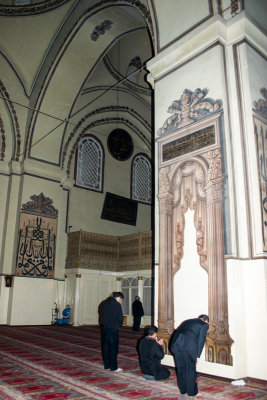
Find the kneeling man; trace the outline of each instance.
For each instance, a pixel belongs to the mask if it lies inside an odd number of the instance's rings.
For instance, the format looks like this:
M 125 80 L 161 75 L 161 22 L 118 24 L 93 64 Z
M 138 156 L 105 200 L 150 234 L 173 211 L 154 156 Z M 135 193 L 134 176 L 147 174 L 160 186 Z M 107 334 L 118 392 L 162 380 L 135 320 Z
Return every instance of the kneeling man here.
M 163 339 L 157 340 L 157 327 L 153 325 L 147 329 L 147 336 L 141 339 L 139 346 L 139 350 L 141 370 L 145 379 L 148 380 L 160 380 L 169 378 L 170 374 L 169 370 L 161 365 L 161 361 L 164 356 L 163 343 Z

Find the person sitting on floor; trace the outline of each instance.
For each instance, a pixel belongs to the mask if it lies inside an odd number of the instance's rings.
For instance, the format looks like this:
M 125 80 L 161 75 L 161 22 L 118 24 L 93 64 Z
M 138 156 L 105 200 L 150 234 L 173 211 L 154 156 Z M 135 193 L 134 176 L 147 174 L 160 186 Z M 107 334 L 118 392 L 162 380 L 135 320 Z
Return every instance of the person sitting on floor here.
M 153 325 L 148 327 L 147 332 L 147 336 L 141 339 L 139 346 L 140 365 L 143 375 L 146 380 L 160 380 L 169 378 L 170 374 L 169 370 L 161 365 L 161 361 L 164 356 L 163 343 L 163 339 L 157 340 L 157 327 Z

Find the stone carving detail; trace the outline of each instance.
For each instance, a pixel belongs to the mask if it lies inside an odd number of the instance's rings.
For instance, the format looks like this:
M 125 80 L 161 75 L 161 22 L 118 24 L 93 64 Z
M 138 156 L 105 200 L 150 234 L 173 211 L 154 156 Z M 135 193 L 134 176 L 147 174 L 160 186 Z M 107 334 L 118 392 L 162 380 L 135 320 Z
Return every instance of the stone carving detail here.
M 1 161 L 3 161 L 5 157 L 6 143 L 6 136 L 4 126 L 4 124 L 0 113 L 0 124 L 1 140 L 1 145 L 0 156 Z
M 90 36 L 93 41 L 97 41 L 99 39 L 100 35 L 103 35 L 106 31 L 110 29 L 113 24 L 113 22 L 109 20 L 104 20 L 100 25 L 96 26 L 94 30 L 91 34 L 91 36 Z
M 159 174 L 159 193 L 161 194 L 170 192 L 171 185 L 170 184 L 169 178 L 168 176 L 170 169 L 169 167 L 163 167 L 165 168 L 161 168 Z
M 15 108 L 13 103 L 10 99 L 9 94 L 6 89 L 2 81 L 0 79 L 0 91 L 6 99 L 6 103 L 10 111 L 10 114 L 13 121 L 13 125 L 15 128 L 16 135 L 15 152 L 15 161 L 19 161 L 19 160 L 21 153 L 21 136 L 19 123 Z M 3 127 L 2 128 L 3 123 L 2 122 L 1 129 L 2 144 L 1 148 L 1 159 L 3 159 L 2 157 L 5 157 L 5 153 L 6 143 L 4 133 L 5 133 Z
M 54 207 L 52 204 L 54 202 L 50 199 L 51 198 L 45 197 L 43 193 L 38 194 L 40 195 L 33 195 L 30 197 L 31 201 L 27 202 L 28 203 L 22 205 L 22 208 L 23 212 L 34 213 L 34 214 L 50 216 L 55 218 L 58 214 L 58 212 Z
M 208 179 L 209 181 L 222 176 L 222 162 L 221 151 L 218 149 L 211 151 L 203 155 L 208 161 L 209 163 L 208 175 Z
M 175 191 L 176 195 L 175 202 L 176 206 L 175 215 L 176 227 L 175 234 L 176 252 L 174 255 L 174 274 L 180 267 L 180 263 L 183 256 L 184 236 L 185 220 L 184 215 L 188 209 L 195 210 L 194 217 L 194 223 L 196 230 L 196 240 L 197 250 L 200 257 L 200 265 L 207 270 L 207 251 L 206 240 L 207 236 L 206 231 L 206 217 L 205 184 L 205 172 L 202 166 L 197 162 L 188 161 L 181 166 L 176 173 L 175 180 Z
M 200 120 L 217 111 L 221 108 L 221 101 L 209 99 L 204 99 L 208 92 L 208 89 L 204 89 L 202 90 L 198 88 L 193 93 L 190 89 L 185 89 L 182 95 L 179 100 L 174 101 L 168 109 L 168 113 L 173 114 L 164 123 L 162 127 L 158 131 L 158 135 L 161 135 L 165 133 L 169 133 L 177 129 L 196 121 Z
M 254 111 L 255 111 L 259 114 L 264 118 L 267 119 L 267 90 L 266 88 L 262 88 L 260 91 L 264 99 L 259 99 L 258 101 L 254 101 Z
M 62 5 L 68 1 L 69 0 L 46 0 L 39 2 L 31 1 L 31 3 L 37 3 L 35 4 L 26 4 L 18 6 L 18 5 L 14 6 L 0 5 L 0 15 L 17 16 L 15 15 L 22 16 L 33 14 L 37 14 L 51 10 Z
M 254 115 L 254 131 L 256 144 L 257 154 L 258 172 L 260 192 L 261 210 L 262 237 L 263 251 L 267 253 L 267 158 L 266 156 L 267 152 L 267 100 L 265 103 L 261 103 L 258 109 L 261 113 L 259 118 L 257 114 Z M 266 114 L 264 119 L 263 114 Z

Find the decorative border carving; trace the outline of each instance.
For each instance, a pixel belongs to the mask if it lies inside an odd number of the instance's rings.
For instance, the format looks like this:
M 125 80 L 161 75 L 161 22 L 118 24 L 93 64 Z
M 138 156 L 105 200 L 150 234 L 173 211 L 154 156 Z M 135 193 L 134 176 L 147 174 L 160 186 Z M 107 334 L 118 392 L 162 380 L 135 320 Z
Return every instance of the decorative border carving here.
M 20 127 L 19 123 L 14 104 L 13 103 L 10 99 L 9 94 L 6 89 L 1 79 L 0 81 L 0 92 L 2 92 L 6 100 L 5 99 L 8 109 L 9 107 L 10 115 L 11 117 L 13 122 L 13 126 L 15 127 L 16 136 L 15 151 L 15 161 L 19 161 L 19 160 L 21 153 L 21 136 Z M 3 136 L 5 132 L 2 131 L 2 125 L 1 128 L 2 140 L 1 157 L 1 161 L 5 157 L 5 153 L 6 145 L 5 136 L 3 139 Z M 3 153 L 4 156 L 2 156 Z
M 98 40 L 101 35 L 105 34 L 106 31 L 110 29 L 113 24 L 113 22 L 109 20 L 105 20 L 99 25 L 95 27 L 93 32 L 92 32 L 90 36 L 91 40 L 96 41 Z
M 220 110 L 222 106 L 222 102 L 219 100 L 214 100 L 208 98 L 204 99 L 208 92 L 208 89 L 201 89 L 197 88 L 194 92 L 188 89 L 185 89 L 180 99 L 172 102 L 167 111 L 173 115 L 166 120 L 161 128 L 157 132 L 159 136 L 173 131 L 184 126 L 200 120 Z
M 260 115 L 265 119 L 267 120 L 267 89 L 262 87 L 260 91 L 263 96 L 263 99 L 259 99 L 258 101 L 254 101 L 254 111 Z
M 3 16 L 24 16 L 34 14 L 39 14 L 56 8 L 68 2 L 68 0 L 43 0 L 43 1 L 39 3 L 26 5 L 16 6 L 12 6 L 0 5 L 0 15 Z
M 4 126 L 4 124 L 0 113 L 0 124 L 1 140 L 1 154 L 0 152 L 1 161 L 3 161 L 5 157 L 6 143 L 6 136 Z
M 256 144 L 259 184 L 261 211 L 262 237 L 262 241 L 263 251 L 267 253 L 267 162 L 266 158 L 267 150 L 267 119 L 260 118 L 260 119 L 254 116 L 254 131 Z
M 43 193 L 38 194 L 40 195 L 33 195 L 30 197 L 31 201 L 27 202 L 28 203 L 22 205 L 22 211 L 25 213 L 31 213 L 39 215 L 48 216 L 53 217 L 51 218 L 56 218 L 58 214 L 58 211 L 52 205 L 53 201 L 49 197 L 45 197 Z

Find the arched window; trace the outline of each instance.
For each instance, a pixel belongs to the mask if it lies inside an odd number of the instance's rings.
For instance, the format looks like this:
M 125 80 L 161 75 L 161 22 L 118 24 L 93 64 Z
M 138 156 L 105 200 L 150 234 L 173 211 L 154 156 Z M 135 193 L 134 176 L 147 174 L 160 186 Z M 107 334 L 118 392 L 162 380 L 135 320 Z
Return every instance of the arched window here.
M 124 315 L 131 315 L 132 311 L 131 307 L 132 303 L 137 295 L 138 295 L 138 279 L 133 277 L 128 277 L 130 278 L 124 278 L 122 281 L 122 292 L 124 296 L 124 301 L 123 299 L 122 307 Z
M 85 188 L 101 192 L 103 183 L 103 149 L 101 144 L 94 136 L 90 135 L 82 138 L 79 143 L 77 152 L 76 173 L 76 185 Z
M 152 170 L 151 166 L 151 162 L 148 157 L 144 154 L 137 154 L 134 158 L 132 164 L 132 199 L 139 201 L 144 203 L 151 204 L 151 191 L 152 193 L 151 184 L 152 175 L 151 170 Z

